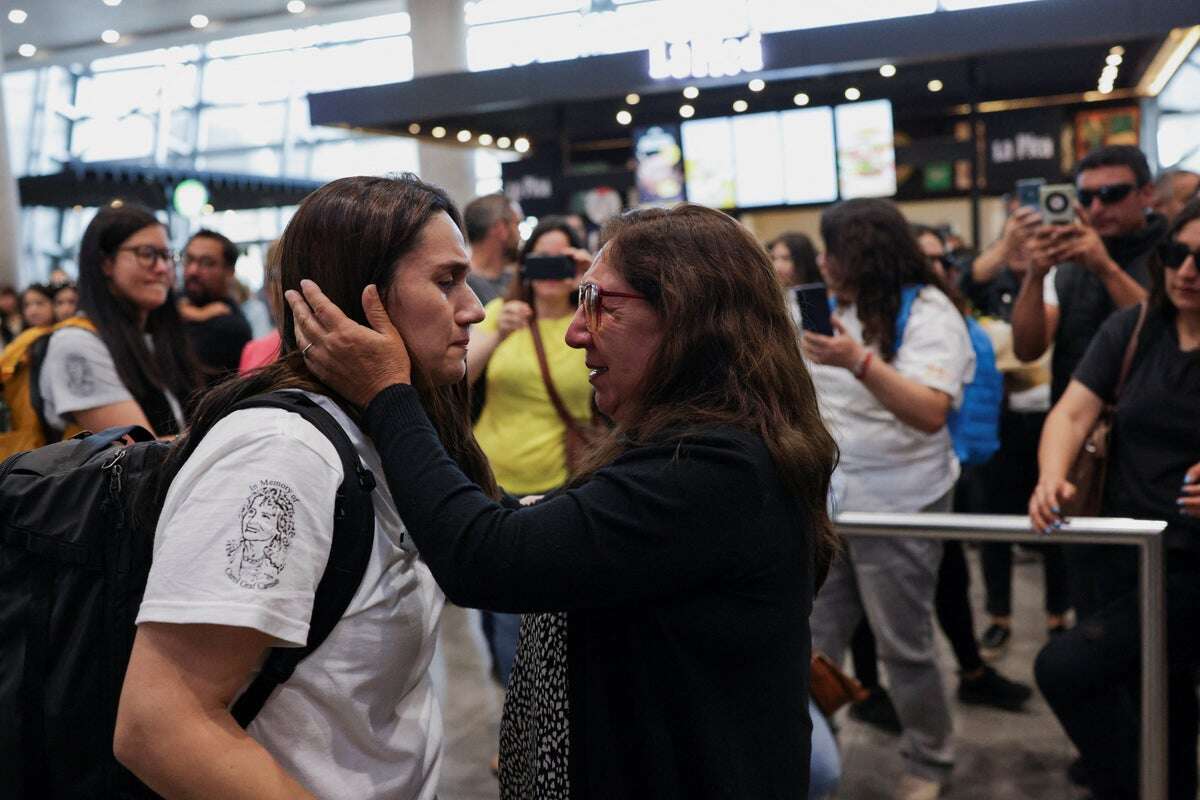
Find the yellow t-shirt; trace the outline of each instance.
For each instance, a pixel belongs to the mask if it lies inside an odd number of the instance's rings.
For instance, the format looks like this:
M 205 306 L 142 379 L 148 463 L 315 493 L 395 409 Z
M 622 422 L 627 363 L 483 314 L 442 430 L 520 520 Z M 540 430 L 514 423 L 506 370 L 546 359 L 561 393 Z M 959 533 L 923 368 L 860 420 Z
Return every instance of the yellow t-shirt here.
M 524 328 L 508 336 L 494 351 L 487 365 L 485 403 L 474 430 L 478 442 L 490 462 L 499 485 L 512 494 L 536 494 L 562 485 L 567 479 L 564 439 L 565 427 L 550 401 L 540 371 L 531 333 Z M 537 321 L 553 383 L 563 403 L 576 419 L 586 423 L 591 417 L 591 392 L 584 351 L 568 347 L 564 336 L 573 318 L 569 315 L 558 319 Z M 478 326 L 481 331 L 494 332 L 503 300 L 497 299 L 485 306 L 486 318 Z

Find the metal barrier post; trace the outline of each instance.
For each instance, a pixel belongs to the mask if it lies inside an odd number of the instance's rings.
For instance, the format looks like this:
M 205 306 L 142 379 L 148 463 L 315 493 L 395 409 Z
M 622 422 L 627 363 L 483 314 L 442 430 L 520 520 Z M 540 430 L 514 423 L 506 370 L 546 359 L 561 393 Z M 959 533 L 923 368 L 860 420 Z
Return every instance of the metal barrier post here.
M 883 536 L 945 540 L 1080 544 L 1113 544 L 1137 546 L 1139 556 L 1139 593 L 1141 668 L 1140 771 L 1140 799 L 1145 800 L 1167 800 L 1166 649 L 1163 532 L 1166 522 L 1109 518 L 1075 518 L 1061 530 L 1047 536 L 1033 532 L 1026 516 L 929 513 L 842 512 L 834 519 L 840 534 L 848 536 Z

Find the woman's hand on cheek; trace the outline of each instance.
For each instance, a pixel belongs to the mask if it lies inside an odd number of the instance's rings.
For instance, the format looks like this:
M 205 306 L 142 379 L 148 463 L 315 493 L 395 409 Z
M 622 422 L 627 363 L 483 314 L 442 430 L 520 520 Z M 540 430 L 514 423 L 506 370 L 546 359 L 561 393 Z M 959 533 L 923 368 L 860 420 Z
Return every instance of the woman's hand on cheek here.
M 318 378 L 356 406 L 365 407 L 382 390 L 399 383 L 411 383 L 411 363 L 403 339 L 392 323 L 374 285 L 368 286 L 362 296 L 363 309 L 371 327 L 362 326 L 347 317 L 312 281 L 301 281 L 302 295 L 292 289 L 284 293 L 295 318 L 295 334 L 308 366 Z

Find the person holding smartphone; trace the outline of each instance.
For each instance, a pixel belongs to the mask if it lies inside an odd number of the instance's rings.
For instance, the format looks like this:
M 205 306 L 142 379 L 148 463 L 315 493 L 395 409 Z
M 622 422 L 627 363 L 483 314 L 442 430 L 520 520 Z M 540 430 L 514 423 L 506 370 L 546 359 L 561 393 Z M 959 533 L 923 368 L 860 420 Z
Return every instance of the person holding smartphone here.
M 564 336 L 577 307 L 574 299 L 579 276 L 590 264 L 591 256 L 582 249 L 577 233 L 564 217 L 544 217 L 519 252 L 520 271 L 503 296 L 485 305 L 485 320 L 472 328 L 468 361 L 469 381 L 484 380 L 484 402 L 474 429 L 477 440 L 491 463 L 498 484 L 516 496 L 542 495 L 567 481 L 566 425 L 553 402 L 540 366 L 534 333 L 539 337 L 552 387 L 570 415 L 584 425 L 591 419 L 591 390 L 583 352 L 566 346 Z M 484 612 L 483 625 L 497 679 L 506 686 L 517 646 L 519 615 Z

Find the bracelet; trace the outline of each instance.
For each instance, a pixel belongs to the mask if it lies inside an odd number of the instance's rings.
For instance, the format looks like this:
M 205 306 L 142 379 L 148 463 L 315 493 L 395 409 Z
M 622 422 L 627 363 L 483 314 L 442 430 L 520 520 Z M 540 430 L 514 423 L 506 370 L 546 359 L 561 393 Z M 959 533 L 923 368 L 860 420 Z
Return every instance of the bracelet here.
M 862 380 L 864 377 L 874 356 L 873 352 L 869 351 L 868 350 L 852 371 L 853 376 L 858 380 Z

